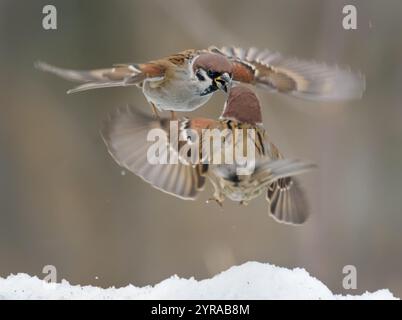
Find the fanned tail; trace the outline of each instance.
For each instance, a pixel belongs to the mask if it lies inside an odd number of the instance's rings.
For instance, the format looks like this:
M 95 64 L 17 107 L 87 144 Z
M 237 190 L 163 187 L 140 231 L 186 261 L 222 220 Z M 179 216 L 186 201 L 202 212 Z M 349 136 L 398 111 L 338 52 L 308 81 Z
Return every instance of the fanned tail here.
M 293 224 L 302 224 L 307 220 L 309 213 L 306 199 L 302 189 L 301 188 L 299 183 L 294 178 L 286 177 L 288 178 L 283 178 L 269 185 L 266 197 L 270 207 L 269 213 L 273 218 L 279 222 Z

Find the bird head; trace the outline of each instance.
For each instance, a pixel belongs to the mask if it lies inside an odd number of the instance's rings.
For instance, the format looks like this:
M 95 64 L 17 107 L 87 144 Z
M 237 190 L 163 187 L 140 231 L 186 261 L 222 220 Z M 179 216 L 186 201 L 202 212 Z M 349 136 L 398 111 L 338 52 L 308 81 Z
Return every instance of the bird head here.
M 229 95 L 227 100 L 222 114 L 220 119 L 227 119 L 234 120 L 239 122 L 251 124 L 256 125 L 262 124 L 262 117 L 260 104 L 259 100 L 255 94 L 250 88 L 243 86 L 235 86 L 230 89 Z
M 193 71 L 199 82 L 205 84 L 204 88 L 206 88 L 201 91 L 200 95 L 204 96 L 212 93 L 219 89 L 225 92 L 229 91 L 232 81 L 232 73 L 233 69 L 232 64 L 225 56 L 212 53 L 202 53 L 194 60 L 193 67 Z

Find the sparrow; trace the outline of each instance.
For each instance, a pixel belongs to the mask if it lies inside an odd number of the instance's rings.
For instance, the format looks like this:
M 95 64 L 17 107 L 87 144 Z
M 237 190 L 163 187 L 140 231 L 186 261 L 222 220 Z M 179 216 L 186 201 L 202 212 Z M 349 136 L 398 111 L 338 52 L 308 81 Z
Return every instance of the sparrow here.
M 312 100 L 346 100 L 361 97 L 365 87 L 364 77 L 360 74 L 354 73 L 349 70 L 317 63 L 284 57 L 268 50 L 259 50 L 255 48 L 246 49 L 231 47 L 218 48 L 213 46 L 206 49 L 190 49 L 159 59 L 143 63 L 117 64 L 110 68 L 81 71 L 64 69 L 53 66 L 43 62 L 37 62 L 36 67 L 41 70 L 49 72 L 65 79 L 82 83 L 67 92 L 71 93 L 100 88 L 128 86 L 137 86 L 141 88 L 143 93 L 155 112 L 164 110 L 175 111 L 193 111 L 206 103 L 215 91 L 221 90 L 227 92 L 232 83 L 244 83 L 289 95 Z
M 261 106 L 257 97 L 250 88 L 243 86 L 233 86 L 230 90 L 223 112 L 218 120 L 203 118 L 190 119 L 186 117 L 176 120 L 164 118 L 157 119 L 142 113 L 136 108 L 128 106 L 114 112 L 104 124 L 101 133 L 109 152 L 118 164 L 137 175 L 157 189 L 186 200 L 195 200 L 204 187 L 208 179 L 215 190 L 212 199 L 221 205 L 226 197 L 243 205 L 265 192 L 270 215 L 280 222 L 296 224 L 300 224 L 307 220 L 308 213 L 305 196 L 294 176 L 314 168 L 314 164 L 292 159 L 285 159 L 277 148 L 270 140 L 262 124 Z M 217 153 L 211 152 L 204 156 L 208 130 L 217 130 L 225 133 L 220 137 L 226 142 L 221 150 L 214 150 L 226 154 L 227 148 L 241 144 L 246 140 L 238 139 L 238 134 L 250 138 L 255 157 L 254 165 L 249 172 L 239 172 L 239 169 L 245 169 L 245 164 L 235 160 L 231 163 L 221 162 L 216 163 L 209 157 Z M 177 144 L 176 154 L 180 159 L 177 164 L 150 164 L 148 151 L 152 143 L 146 139 L 151 129 L 161 129 L 169 137 L 165 140 L 170 142 L 169 148 Z M 174 121 L 177 121 L 178 134 L 168 131 Z M 195 155 L 189 155 L 189 150 L 200 153 L 195 162 L 188 161 Z M 189 141 L 185 140 L 195 132 L 199 138 Z M 187 143 L 199 145 L 197 149 L 189 149 Z M 168 138 L 175 136 L 174 141 Z M 219 146 L 212 145 L 212 149 Z

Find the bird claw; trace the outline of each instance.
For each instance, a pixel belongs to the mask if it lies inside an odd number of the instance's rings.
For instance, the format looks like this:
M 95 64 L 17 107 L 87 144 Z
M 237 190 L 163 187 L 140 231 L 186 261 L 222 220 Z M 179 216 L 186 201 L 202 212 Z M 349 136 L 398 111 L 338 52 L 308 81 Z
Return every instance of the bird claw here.
M 212 201 L 218 204 L 221 209 L 223 209 L 223 201 L 220 200 L 216 198 L 212 197 L 213 198 L 210 198 L 207 200 L 206 201 L 207 204 L 211 203 Z

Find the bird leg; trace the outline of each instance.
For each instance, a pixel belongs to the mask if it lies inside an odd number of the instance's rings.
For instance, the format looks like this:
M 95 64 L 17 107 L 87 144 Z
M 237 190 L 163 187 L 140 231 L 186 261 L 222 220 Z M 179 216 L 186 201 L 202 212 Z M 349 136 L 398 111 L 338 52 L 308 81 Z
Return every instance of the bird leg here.
M 158 110 L 155 105 L 151 102 L 150 102 L 152 110 L 153 113 L 157 120 L 160 120 L 160 116 L 159 115 Z
M 171 115 L 171 120 L 176 120 L 176 115 L 174 111 L 170 111 Z
M 216 202 L 220 207 L 222 209 L 223 209 L 223 205 L 224 197 L 216 181 L 213 180 L 215 179 L 210 179 L 214 189 L 214 193 L 212 197 L 207 200 L 206 203 L 210 203 L 212 201 Z

